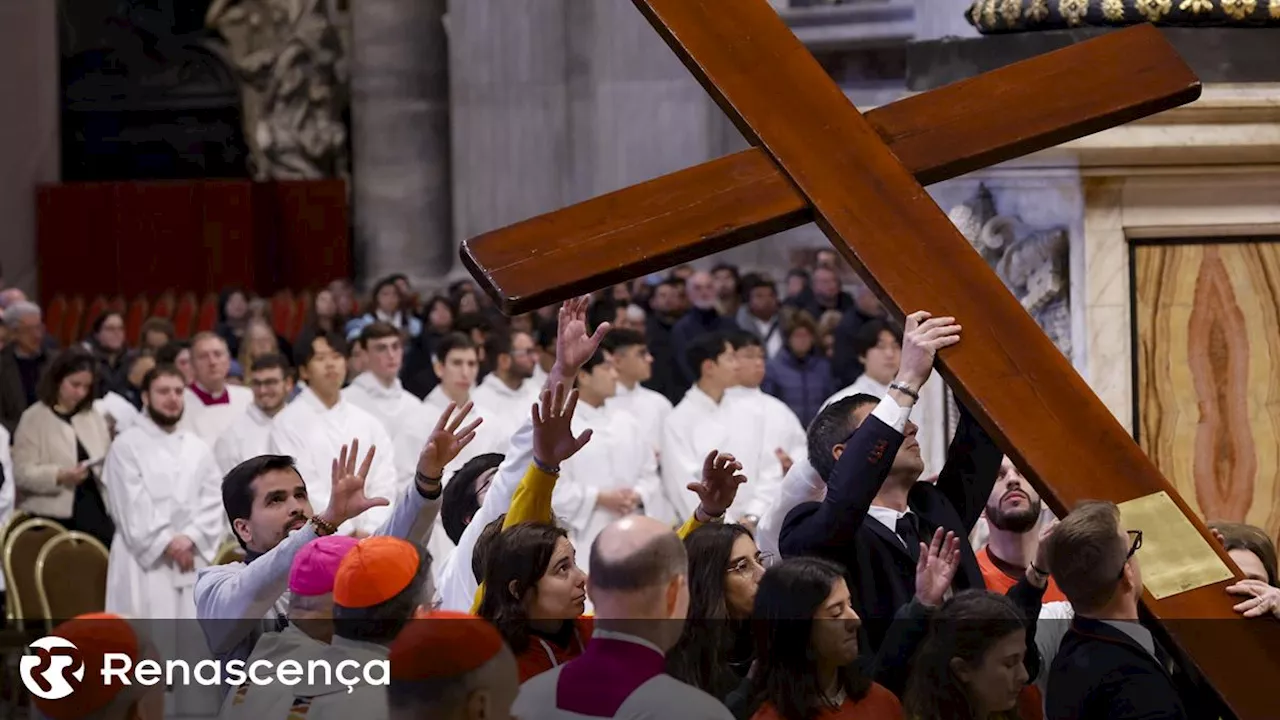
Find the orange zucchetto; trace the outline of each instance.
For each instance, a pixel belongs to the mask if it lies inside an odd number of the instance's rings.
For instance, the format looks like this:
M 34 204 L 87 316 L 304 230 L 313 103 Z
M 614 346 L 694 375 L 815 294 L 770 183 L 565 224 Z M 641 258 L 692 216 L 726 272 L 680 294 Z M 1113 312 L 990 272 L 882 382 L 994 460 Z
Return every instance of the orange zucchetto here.
M 420 553 L 414 545 L 402 539 L 385 536 L 365 538 L 348 551 L 338 568 L 333 587 L 333 598 L 336 605 L 353 609 L 372 607 L 390 600 L 411 584 L 419 570 Z
M 504 641 L 495 627 L 486 620 L 467 614 L 453 612 L 437 611 L 409 622 L 390 647 L 391 679 L 399 681 L 418 681 L 461 676 L 480 668 L 499 654 L 504 646 Z
M 125 620 L 117 615 L 105 613 L 94 613 L 78 616 L 59 625 L 50 634 L 64 639 L 76 646 L 78 658 L 83 664 L 83 677 L 68 696 L 55 700 L 43 699 L 33 694 L 33 701 L 40 713 L 51 720 L 78 720 L 92 715 L 106 708 L 122 690 L 130 687 L 122 683 L 104 684 L 102 676 L 105 654 L 112 653 L 127 655 L 135 664 L 139 659 L 139 640 L 132 626 Z M 51 668 L 60 668 L 64 664 L 54 661 Z M 47 651 L 35 650 L 37 656 L 47 655 Z M 70 681 L 72 676 L 68 672 L 64 677 Z M 42 675 L 38 670 L 33 676 Z

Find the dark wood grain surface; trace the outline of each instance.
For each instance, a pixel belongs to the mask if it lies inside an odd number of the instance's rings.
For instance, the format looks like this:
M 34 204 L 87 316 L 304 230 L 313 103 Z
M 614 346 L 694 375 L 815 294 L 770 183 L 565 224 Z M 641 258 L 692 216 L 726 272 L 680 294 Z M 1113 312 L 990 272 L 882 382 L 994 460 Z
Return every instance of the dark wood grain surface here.
M 1239 578 L 1239 570 L 1129 435 L 892 152 L 866 118 L 861 116 L 765 0 L 742 0 L 729 23 L 714 0 L 635 0 L 639 8 L 753 144 L 768 151 L 812 206 L 816 221 L 837 248 L 898 315 L 919 309 L 956 316 L 965 328 L 962 342 L 940 354 L 941 371 L 959 397 L 997 438 L 1060 515 L 1085 498 L 1121 502 L 1166 490 Z M 1264 679 L 1280 677 L 1280 622 L 1238 619 L 1222 583 L 1158 600 L 1146 594 L 1146 609 L 1158 620 L 1194 618 L 1217 623 L 1172 623 L 1165 626 L 1240 718 L 1267 718 L 1275 709 Z M 1199 83 L 1185 64 L 1168 53 L 1133 54 L 1119 63 L 1089 62 L 1081 66 L 1040 68 L 1041 75 L 1023 81 L 1041 84 L 1045 105 L 1104 116 L 1121 111 L 1104 92 L 1062 97 L 1061 84 L 1075 74 L 1088 71 L 1092 86 L 1099 89 L 1118 83 L 1182 85 L 1184 100 L 1197 96 Z M 949 109 L 930 106 L 926 115 L 914 118 L 920 127 L 949 122 Z M 986 99 L 996 117 L 1001 106 L 998 95 Z M 996 118 L 981 132 L 1000 133 L 1001 122 Z M 1153 27 L 1137 30 L 1158 37 Z
M 749 242 L 814 220 L 808 202 L 765 151 L 750 149 L 467 240 L 461 248 L 462 261 L 506 313 L 516 314 Z M 905 167 L 925 185 L 1030 153 L 1181 104 L 1195 97 L 1196 89 L 1181 73 L 1159 73 L 1160 66 L 1182 66 L 1178 56 L 1156 32 L 1140 27 L 1120 31 L 872 110 L 865 117 Z M 1111 68 L 1116 82 L 1099 85 L 1089 69 L 1101 65 Z M 1077 102 L 1085 94 L 1091 102 Z

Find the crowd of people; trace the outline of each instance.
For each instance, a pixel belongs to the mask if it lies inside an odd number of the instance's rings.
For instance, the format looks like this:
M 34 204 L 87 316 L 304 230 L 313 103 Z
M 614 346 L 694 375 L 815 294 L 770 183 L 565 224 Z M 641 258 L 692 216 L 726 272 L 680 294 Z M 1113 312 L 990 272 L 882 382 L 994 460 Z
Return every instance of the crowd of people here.
M 684 267 L 524 316 L 504 319 L 469 282 L 419 303 L 402 276 L 378 281 L 363 313 L 345 282 L 316 293 L 311 317 L 298 338 L 280 338 L 245 292 L 226 291 L 217 328 L 181 342 L 162 321 L 147 322 L 138 348 L 126 348 L 119 315 L 98 317 L 84 346 L 57 350 L 42 337 L 39 306 L 0 292 L 7 335 L 0 356 L 0 419 L 4 426 L 0 515 L 18 509 L 88 533 L 110 548 L 105 613 L 68 620 L 55 631 L 79 645 L 92 676 L 94 650 L 106 643 L 138 659 L 168 656 L 176 647 L 142 619 L 196 620 L 209 655 L 223 661 L 347 658 L 388 662 L 388 684 L 229 685 L 217 700 L 225 717 L 558 718 L 745 718 L 790 720 L 876 718 L 1178 718 L 1226 716 L 1191 668 L 1140 622 L 1142 528 L 1126 527 L 1115 504 L 1086 503 L 1057 520 L 1020 471 L 964 408 L 948 442 L 928 398 L 936 353 L 965 339 L 957 319 L 918 311 L 899 328 L 865 287 L 846 294 L 835 253 L 822 252 L 812 270 L 792 270 L 781 291 L 771 278 L 722 265 L 707 272 Z M 1242 615 L 1280 617 L 1275 548 L 1265 531 L 1235 523 L 1214 523 L 1215 533 L 1248 577 L 1230 587 Z M 176 694 L 134 686 L 35 703 L 51 720 L 157 720 Z M 216 564 L 229 537 L 244 559 Z

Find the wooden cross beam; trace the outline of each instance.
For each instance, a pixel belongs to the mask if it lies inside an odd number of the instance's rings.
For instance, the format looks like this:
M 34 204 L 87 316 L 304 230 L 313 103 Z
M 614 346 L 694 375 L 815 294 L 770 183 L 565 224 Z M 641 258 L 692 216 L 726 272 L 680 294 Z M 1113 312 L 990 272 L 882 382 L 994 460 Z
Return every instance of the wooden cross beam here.
M 1196 78 L 1152 26 L 1128 29 L 861 116 L 765 0 L 735 0 L 730 11 L 721 0 L 633 0 L 640 10 L 755 148 L 473 239 L 461 249 L 464 262 L 507 312 L 518 312 L 812 220 L 899 318 L 918 308 L 956 316 L 965 328 L 963 342 L 940 353 L 940 371 L 958 397 L 1010 454 L 1058 514 L 1086 498 L 1126 502 L 1166 491 L 1193 526 L 1192 541 L 1208 543 L 1238 579 L 1241 573 L 1182 499 L 920 185 L 1023 154 L 1197 98 L 1200 89 Z M 1268 717 L 1274 710 L 1265 684 L 1280 676 L 1280 622 L 1239 619 L 1221 582 L 1158 599 L 1147 590 L 1143 606 L 1202 672 L 1238 718 Z

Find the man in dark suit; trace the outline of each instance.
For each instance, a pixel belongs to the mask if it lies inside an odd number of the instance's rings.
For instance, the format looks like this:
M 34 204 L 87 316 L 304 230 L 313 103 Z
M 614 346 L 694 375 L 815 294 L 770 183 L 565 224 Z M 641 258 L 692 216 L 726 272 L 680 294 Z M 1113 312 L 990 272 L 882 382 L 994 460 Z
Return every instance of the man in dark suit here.
M 46 341 L 41 309 L 33 303 L 22 301 L 9 305 L 4 311 L 3 320 L 9 332 L 9 341 L 0 354 L 0 423 L 13 435 L 22 413 L 36 401 L 36 390 L 40 376 L 53 354 Z
M 967 539 L 987 502 L 999 470 L 1003 453 L 967 411 L 963 412 L 937 485 L 918 482 L 924 466 L 909 413 L 931 371 L 936 350 L 958 343 L 960 328 L 951 317 L 931 318 L 928 313 L 920 312 L 908 316 L 899 371 L 884 400 L 859 394 L 827 406 L 808 428 L 809 462 L 828 485 L 825 500 L 800 505 L 789 512 L 781 530 L 780 549 L 783 556 L 817 555 L 840 563 L 846 568 L 857 614 L 863 619 L 869 652 L 877 650 L 896 611 L 912 600 L 920 541 L 928 541 L 939 527 Z M 961 565 L 952 583 L 952 590 L 986 587 L 974 553 L 968 542 L 961 542 Z
M 1122 527 L 1118 506 L 1108 502 L 1084 503 L 1067 516 L 1047 539 L 1047 555 L 1055 579 L 1076 612 L 1052 662 L 1047 688 L 1046 713 L 1047 720 L 1075 720 L 1083 718 L 1174 720 L 1190 717 L 1179 691 L 1187 691 L 1184 683 L 1176 682 L 1159 655 L 1160 651 L 1151 632 L 1139 623 L 1138 608 L 1143 586 L 1137 552 L 1142 542 L 1142 530 Z

